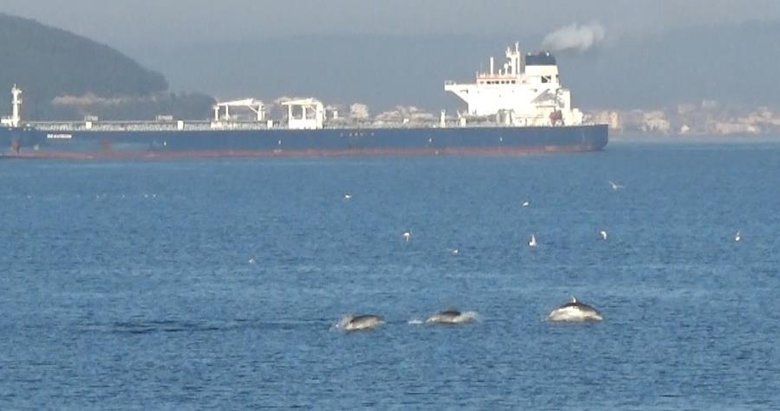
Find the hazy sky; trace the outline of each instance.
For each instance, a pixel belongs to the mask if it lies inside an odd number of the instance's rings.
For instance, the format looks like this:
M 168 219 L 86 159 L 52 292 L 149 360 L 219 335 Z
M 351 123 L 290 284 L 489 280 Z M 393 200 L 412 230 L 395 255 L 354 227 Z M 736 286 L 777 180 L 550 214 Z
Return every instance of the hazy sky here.
M 689 26 L 739 22 L 747 20 L 780 20 L 780 0 L 449 0 L 305 0 L 283 1 L 251 0 L 1 0 L 0 12 L 32 18 L 46 24 L 66 29 L 116 47 L 163 46 L 205 42 L 228 42 L 238 39 L 259 39 L 271 36 L 288 36 L 296 33 L 311 34 L 350 34 L 369 33 L 392 34 L 499 34 L 516 35 L 543 34 L 570 23 L 600 23 L 607 29 L 608 38 L 628 34 L 639 34 Z
M 778 101 L 780 93 L 760 82 L 743 82 L 761 69 L 760 78 L 771 78 L 780 58 L 780 45 L 773 38 L 780 15 L 780 0 L 286 0 L 0 0 L 0 12 L 29 18 L 82 35 L 115 48 L 166 76 L 173 91 L 201 91 L 222 99 L 253 97 L 267 99 L 285 95 L 312 96 L 335 102 L 362 102 L 386 108 L 401 103 L 437 108 L 461 102 L 443 91 L 443 80 L 468 80 L 490 55 L 499 56 L 507 42 L 519 41 L 526 52 L 542 48 L 556 52 L 568 85 L 583 106 L 635 106 L 697 101 L 707 98 L 766 103 Z M 758 66 L 720 64 L 725 61 L 753 61 Z M 771 21 L 769 30 L 757 24 L 738 24 L 747 21 Z M 597 43 L 594 53 L 579 53 Z M 703 29 L 668 32 L 672 30 L 707 27 Z M 331 39 L 326 35 L 355 35 Z

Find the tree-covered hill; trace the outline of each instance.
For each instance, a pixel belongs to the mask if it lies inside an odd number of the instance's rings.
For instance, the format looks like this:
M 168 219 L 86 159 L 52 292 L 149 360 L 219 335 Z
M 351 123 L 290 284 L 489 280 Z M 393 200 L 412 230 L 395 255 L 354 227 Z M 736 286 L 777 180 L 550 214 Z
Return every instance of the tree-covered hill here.
M 0 14 L 0 54 L 3 58 L 0 68 L 0 84 L 20 83 L 25 85 L 25 89 L 43 97 L 53 97 L 61 95 L 82 95 L 90 92 L 100 96 L 133 95 L 144 95 L 165 90 L 169 87 L 164 77 L 160 74 L 146 69 L 121 53 L 107 46 L 63 30 L 46 26 L 32 20 Z
M 179 96 L 167 92 L 168 84 L 163 75 L 145 68 L 120 52 L 108 46 L 69 32 L 44 25 L 32 20 L 0 13 L 0 113 L 7 114 L 10 108 L 10 87 L 17 83 L 24 91 L 24 114 L 27 119 L 38 120 L 77 118 L 87 114 L 100 116 L 108 112 L 121 112 L 123 118 L 137 115 L 138 101 L 164 101 L 158 107 L 170 107 L 165 114 L 175 113 L 192 118 L 209 116 L 212 98 L 198 94 L 187 94 Z M 113 101 L 108 108 L 100 104 L 69 106 L 61 103 L 65 96 L 92 96 L 98 101 Z M 123 104 L 115 104 L 117 100 L 128 103 L 126 112 L 122 110 Z M 176 107 L 177 102 L 185 107 Z

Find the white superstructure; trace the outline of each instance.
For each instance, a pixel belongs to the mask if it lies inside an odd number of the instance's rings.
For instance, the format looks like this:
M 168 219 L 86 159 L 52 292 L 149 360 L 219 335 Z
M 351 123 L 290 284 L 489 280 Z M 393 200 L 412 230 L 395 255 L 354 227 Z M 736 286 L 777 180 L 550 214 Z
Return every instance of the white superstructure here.
M 20 126 L 21 122 L 21 108 L 22 102 L 21 97 L 22 91 L 15 83 L 12 89 L 12 115 L 9 117 L 4 117 L 0 119 L 0 123 L 4 126 L 11 127 L 15 128 Z
M 220 102 L 214 105 L 213 104 L 214 118 L 214 122 L 227 121 L 231 121 L 230 107 L 238 108 L 246 108 L 252 111 L 256 116 L 256 121 L 260 122 L 265 120 L 265 106 L 262 101 L 251 98 L 244 99 L 224 102 Z
M 490 57 L 489 72 L 477 72 L 475 83 L 465 83 L 445 82 L 445 90 L 452 92 L 467 103 L 467 112 L 461 114 L 462 124 L 469 118 L 494 117 L 503 124 L 518 126 L 581 125 L 583 115 L 578 109 L 572 108 L 570 91 L 562 87 L 555 58 L 547 52 L 522 56 L 518 44 L 513 48 L 506 48 L 506 62 L 496 69 L 494 59 Z
M 281 103 L 288 108 L 288 128 L 297 130 L 312 129 L 322 129 L 324 125 L 325 112 L 323 103 L 315 98 L 310 98 L 290 100 Z
M 554 57 L 548 52 L 522 55 L 518 43 L 506 49 L 506 61 L 499 67 L 491 56 L 487 72 L 477 72 L 474 83 L 445 82 L 444 90 L 453 93 L 466 102 L 466 110 L 458 113 L 456 122 L 442 110 L 438 116 L 421 111 L 415 107 L 399 107 L 371 118 L 365 105 L 353 104 L 350 108 L 351 117 L 341 118 L 337 106 L 326 106 L 316 98 L 279 99 L 269 106 L 254 98 L 220 102 L 213 105 L 213 119 L 185 121 L 169 115 L 158 116 L 154 121 L 98 121 L 97 117 L 86 116 L 83 122 L 66 121 L 24 122 L 24 126 L 33 126 L 37 129 L 51 132 L 55 135 L 67 135 L 67 131 L 147 131 L 170 130 L 236 129 L 257 130 L 279 128 L 295 130 L 314 130 L 328 128 L 422 128 L 475 127 L 572 126 L 582 125 L 583 113 L 572 107 L 570 91 L 561 85 L 558 67 Z M 22 90 L 14 85 L 12 92 L 12 116 L 2 118 L 1 126 L 14 128 L 22 126 Z M 252 113 L 246 116 L 247 109 Z M 233 110 L 245 110 L 238 113 Z

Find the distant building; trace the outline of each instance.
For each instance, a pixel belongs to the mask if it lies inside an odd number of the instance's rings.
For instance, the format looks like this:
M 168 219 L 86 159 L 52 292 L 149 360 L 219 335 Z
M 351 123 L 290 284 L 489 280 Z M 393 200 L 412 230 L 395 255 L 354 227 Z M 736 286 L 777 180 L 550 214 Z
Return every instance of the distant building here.
M 719 135 L 746 134 L 757 134 L 761 131 L 759 127 L 751 124 L 742 123 L 719 122 L 715 124 L 715 133 Z
M 367 120 L 369 117 L 369 109 L 367 105 L 359 103 L 355 103 L 350 106 L 350 118 L 357 120 Z
M 586 121 L 598 124 L 607 124 L 610 130 L 618 131 L 622 130 L 621 117 L 619 112 L 615 111 L 607 110 L 590 113 L 586 116 Z
M 671 128 L 671 124 L 663 111 L 651 111 L 651 112 L 644 113 L 640 129 L 644 132 L 667 134 L 670 134 Z

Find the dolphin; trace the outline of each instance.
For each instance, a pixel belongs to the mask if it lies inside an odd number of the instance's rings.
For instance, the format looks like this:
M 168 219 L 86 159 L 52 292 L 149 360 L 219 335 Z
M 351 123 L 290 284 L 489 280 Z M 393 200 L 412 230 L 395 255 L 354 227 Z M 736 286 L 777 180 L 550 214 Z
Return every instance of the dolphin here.
M 548 321 L 561 322 L 575 322 L 598 321 L 604 320 L 601 313 L 590 305 L 580 302 L 574 297 L 572 297 L 571 301 L 551 311 L 548 317 Z
M 384 320 L 382 316 L 370 314 L 366 314 L 362 315 L 348 315 L 342 318 L 338 326 L 341 329 L 345 331 L 357 331 L 374 329 L 384 323 Z
M 429 324 L 446 324 L 450 325 L 455 324 L 463 324 L 472 322 L 476 320 L 476 316 L 472 313 L 464 313 L 455 309 L 446 309 L 448 310 L 441 311 L 428 317 L 425 322 Z

